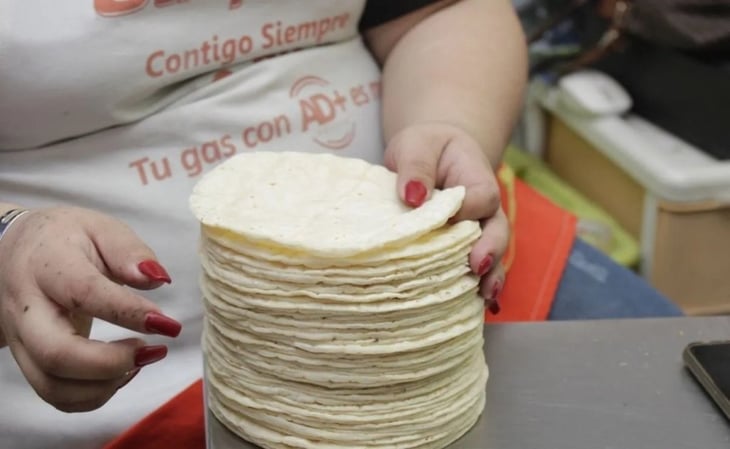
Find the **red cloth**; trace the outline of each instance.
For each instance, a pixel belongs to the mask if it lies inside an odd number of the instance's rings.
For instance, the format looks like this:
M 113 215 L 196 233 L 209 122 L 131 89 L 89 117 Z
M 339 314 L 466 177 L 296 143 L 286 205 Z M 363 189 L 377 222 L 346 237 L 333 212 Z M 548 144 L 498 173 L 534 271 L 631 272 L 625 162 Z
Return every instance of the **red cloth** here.
M 513 241 L 505 258 L 511 261 L 507 278 L 500 301 L 502 310 L 498 316 L 486 315 L 486 322 L 529 321 L 539 321 L 547 318 L 560 279 L 575 237 L 575 217 L 560 209 L 522 182 L 515 179 L 512 191 L 516 201 L 509 201 L 507 189 L 503 189 L 503 204 L 507 207 L 511 204 L 518 204 L 518 210 L 508 211 L 508 215 L 512 216 Z M 202 387 L 201 382 L 197 381 L 178 395 L 113 441 L 106 445 L 104 449 L 159 449 L 164 448 L 187 449 L 205 449 Z
M 129 429 L 117 438 L 104 446 L 104 449 L 205 449 L 202 383 L 199 379 L 172 399 Z
M 542 321 L 547 318 L 576 234 L 576 217 L 557 206 L 517 178 L 514 183 L 514 191 L 517 208 L 512 228 L 514 241 L 509 250 L 515 253 L 504 256 L 512 260 L 500 299 L 501 311 L 498 315 L 485 314 L 486 322 Z M 509 207 L 510 202 L 506 196 L 506 189 L 502 189 L 504 208 Z

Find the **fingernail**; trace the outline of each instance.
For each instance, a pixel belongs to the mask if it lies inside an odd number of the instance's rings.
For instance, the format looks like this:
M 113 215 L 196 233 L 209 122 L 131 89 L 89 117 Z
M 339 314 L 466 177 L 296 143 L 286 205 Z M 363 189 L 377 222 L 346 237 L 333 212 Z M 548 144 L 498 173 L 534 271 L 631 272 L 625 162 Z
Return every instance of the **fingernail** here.
M 491 292 L 490 298 L 488 298 L 490 301 L 488 308 L 489 312 L 495 315 L 499 314 L 501 310 L 501 307 L 499 303 L 499 296 L 501 292 L 502 282 L 498 280 L 492 287 Z
M 128 384 L 137 376 L 140 371 L 140 368 L 139 368 L 135 370 L 129 376 L 126 381 L 125 381 L 120 385 L 117 387 L 117 391 L 118 390 L 122 388 Z M 135 357 L 135 361 L 136 363 L 136 359 Z
M 426 198 L 428 192 L 425 186 L 422 182 L 413 180 L 407 183 L 405 189 L 405 200 L 407 204 L 413 207 L 418 207 L 422 205 Z
M 152 280 L 157 281 L 162 281 L 169 284 L 171 283 L 171 279 L 169 275 L 165 269 L 156 261 L 152 260 L 146 260 L 138 264 L 138 268 L 141 273 L 145 275 Z
M 145 321 L 145 328 L 150 332 L 171 337 L 177 337 L 181 331 L 182 325 L 177 321 L 164 315 L 154 312 L 147 314 Z
M 493 261 L 494 260 L 492 255 L 488 254 L 481 262 L 478 267 L 477 271 L 477 275 L 481 277 L 485 275 L 490 269 L 492 267 Z
M 138 367 L 142 367 L 156 362 L 161 360 L 166 357 L 168 350 L 166 346 L 162 345 L 158 345 L 156 346 L 146 346 L 138 349 L 135 355 L 135 365 Z
M 492 299 L 496 300 L 498 299 L 501 292 L 502 286 L 502 285 L 501 281 L 496 281 L 492 288 L 491 295 Z
M 501 310 L 498 300 L 494 299 L 493 299 L 490 304 L 488 308 L 489 312 L 495 315 L 499 314 Z

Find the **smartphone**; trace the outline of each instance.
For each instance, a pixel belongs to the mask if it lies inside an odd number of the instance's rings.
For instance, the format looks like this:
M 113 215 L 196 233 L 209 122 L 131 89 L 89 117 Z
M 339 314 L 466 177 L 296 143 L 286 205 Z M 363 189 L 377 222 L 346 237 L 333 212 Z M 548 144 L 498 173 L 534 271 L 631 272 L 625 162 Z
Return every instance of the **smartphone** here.
M 685 365 L 702 387 L 730 421 L 730 340 L 722 341 L 694 342 L 687 345 L 683 352 L 683 357 Z

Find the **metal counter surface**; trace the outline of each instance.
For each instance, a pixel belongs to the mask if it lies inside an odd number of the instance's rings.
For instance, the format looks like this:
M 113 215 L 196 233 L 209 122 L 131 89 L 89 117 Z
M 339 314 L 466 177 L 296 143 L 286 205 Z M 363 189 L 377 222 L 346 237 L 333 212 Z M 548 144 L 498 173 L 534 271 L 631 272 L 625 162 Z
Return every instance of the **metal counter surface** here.
M 682 364 L 682 349 L 691 341 L 730 339 L 730 317 L 683 318 L 530 323 L 489 325 L 485 327 L 485 351 L 490 372 L 487 388 L 487 406 L 480 420 L 469 433 L 450 446 L 450 449 L 724 449 L 730 448 L 730 424 L 704 393 Z M 256 447 L 231 434 L 208 412 L 207 421 L 207 449 L 252 449 Z

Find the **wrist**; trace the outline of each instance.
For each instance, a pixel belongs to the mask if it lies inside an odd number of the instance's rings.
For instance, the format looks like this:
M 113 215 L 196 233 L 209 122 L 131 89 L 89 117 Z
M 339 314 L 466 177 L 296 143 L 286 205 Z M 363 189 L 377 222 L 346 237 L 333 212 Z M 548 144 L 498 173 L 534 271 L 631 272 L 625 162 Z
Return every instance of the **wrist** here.
M 18 209 L 19 206 L 9 203 L 0 203 L 0 217 L 5 215 L 8 212 L 14 209 Z M 3 331 L 0 325 L 0 349 L 4 348 L 7 344 Z
M 501 163 L 507 144 L 500 136 L 493 135 L 489 135 L 482 130 L 479 126 L 467 120 L 449 120 L 445 119 L 431 122 L 445 127 L 451 130 L 452 133 L 462 136 L 476 143 L 489 163 L 492 168 L 495 172 Z
M 441 140 L 448 141 L 458 136 L 459 139 L 465 139 L 470 141 L 481 149 L 482 154 L 495 172 L 500 165 L 506 145 L 486 138 L 475 131 L 467 124 L 457 120 L 439 119 L 429 119 L 410 123 L 394 132 L 390 137 L 389 141 L 403 132 L 415 128 L 420 128 L 425 129 L 431 136 L 436 135 L 441 136 Z
M 22 207 L 18 205 L 17 204 L 11 203 L 0 202 L 0 216 L 3 215 L 10 210 L 18 208 Z
M 10 229 L 18 219 L 29 212 L 26 208 L 16 207 L 15 208 L 7 209 L 4 212 L 0 213 L 0 240 L 1 242 L 4 236 Z

